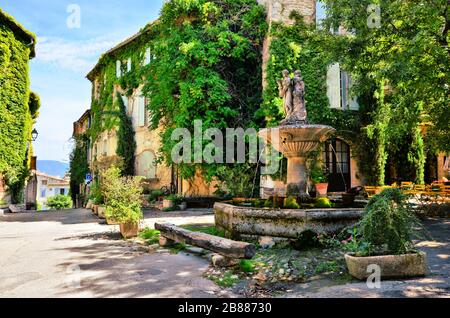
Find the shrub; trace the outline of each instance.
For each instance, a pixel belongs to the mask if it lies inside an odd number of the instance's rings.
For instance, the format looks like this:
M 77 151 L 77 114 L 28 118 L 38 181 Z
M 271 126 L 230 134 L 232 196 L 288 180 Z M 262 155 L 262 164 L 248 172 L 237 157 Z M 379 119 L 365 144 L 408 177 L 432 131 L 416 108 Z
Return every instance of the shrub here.
M 97 205 L 101 205 L 104 204 L 104 198 L 103 196 L 100 182 L 96 181 L 92 183 L 90 190 L 90 200 L 92 200 L 93 204 Z
M 372 198 L 366 208 L 364 217 L 361 223 L 359 230 L 362 242 L 369 247 L 368 254 L 375 252 L 378 253 L 401 254 L 407 253 L 413 249 L 412 238 L 416 231 L 416 227 L 420 226 L 420 222 L 415 216 L 407 201 L 407 197 L 398 189 L 388 189 Z
M 319 198 L 316 200 L 315 207 L 316 208 L 331 208 L 332 206 L 332 202 L 327 198 Z
M 70 196 L 60 195 L 56 195 L 56 196 L 48 198 L 47 201 L 47 206 L 54 210 L 59 210 L 68 209 L 72 208 L 73 204 L 72 200 Z
M 328 181 L 328 176 L 324 171 L 324 169 L 320 166 L 316 164 L 311 170 L 310 173 L 310 177 L 313 183 L 316 184 L 327 183 Z
M 144 218 L 143 217 L 140 198 L 143 191 L 141 183 L 142 177 L 121 177 L 121 173 L 120 169 L 116 167 L 112 167 L 102 174 L 102 186 L 106 207 L 106 216 L 120 223 L 137 223 Z
M 166 200 L 175 202 L 174 203 L 174 205 L 180 205 L 182 202 L 183 204 L 184 198 L 178 195 L 173 195 L 173 194 L 168 196 L 164 199 Z
M 287 209 L 300 209 L 300 205 L 297 203 L 297 199 L 296 198 L 291 196 L 286 199 L 285 198 L 284 207 Z
M 161 190 L 155 190 L 151 191 L 151 192 L 149 196 L 149 202 L 155 202 L 159 199 L 158 198 L 164 195 L 164 192 Z
M 152 229 L 151 229 L 147 227 L 142 231 L 139 234 L 139 238 L 140 238 L 146 241 L 149 245 L 158 243 L 159 241 L 160 235 L 160 231 Z
M 255 265 L 254 265 L 253 261 L 249 260 L 242 260 L 239 265 L 240 268 L 242 272 L 247 273 L 252 273 L 256 271 L 255 269 Z

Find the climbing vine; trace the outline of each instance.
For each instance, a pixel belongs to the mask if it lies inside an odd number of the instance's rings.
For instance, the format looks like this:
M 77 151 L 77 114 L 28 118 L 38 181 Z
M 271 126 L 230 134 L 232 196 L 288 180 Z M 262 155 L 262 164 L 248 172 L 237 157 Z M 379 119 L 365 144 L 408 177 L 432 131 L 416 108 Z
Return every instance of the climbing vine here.
M 70 156 L 70 162 L 71 190 L 72 198 L 75 200 L 80 191 L 80 185 L 85 183 L 86 174 L 89 173 L 88 152 L 89 143 L 89 139 L 87 135 L 84 134 L 74 138 L 75 146 Z
M 35 36 L 26 31 L 11 17 L 0 10 L 0 172 L 5 178 L 14 203 L 21 202 L 23 186 L 28 176 L 28 159 L 31 155 L 31 150 L 28 145 L 30 140 L 33 120 L 38 116 L 39 100 L 36 94 L 30 94 L 29 85 L 30 84 L 28 63 L 30 58 L 34 53 L 34 44 L 30 44 L 30 39 L 35 40 Z
M 148 97 L 152 128 L 164 127 L 161 134 L 162 146 L 160 150 L 164 163 L 171 164 L 171 152 L 175 143 L 170 137 L 175 128 L 185 128 L 192 132 L 194 120 L 203 120 L 203 130 L 210 128 L 221 129 L 239 127 L 261 127 L 264 123 L 264 118 L 255 116 L 262 100 L 261 79 L 262 47 L 267 28 L 265 10 L 256 0 L 195 0 L 189 1 L 173 0 L 166 2 L 162 10 L 160 19 L 155 29 L 158 34 L 153 43 L 155 59 L 150 65 L 146 78 L 144 93 Z M 201 169 L 205 177 L 209 179 L 223 175 L 225 169 L 241 168 L 234 165 L 226 166 L 215 164 L 184 164 L 179 165 L 179 170 L 183 178 L 192 178 L 197 170 Z M 254 173 L 255 169 L 249 169 Z

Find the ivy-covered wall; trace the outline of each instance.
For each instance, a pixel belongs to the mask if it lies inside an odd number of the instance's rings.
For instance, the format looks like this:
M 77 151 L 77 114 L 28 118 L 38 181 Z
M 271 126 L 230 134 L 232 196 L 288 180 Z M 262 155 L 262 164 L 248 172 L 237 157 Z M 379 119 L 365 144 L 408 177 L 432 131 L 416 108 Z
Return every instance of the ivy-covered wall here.
M 33 121 L 37 116 L 40 105 L 38 95 L 30 93 L 29 67 L 28 63 L 34 52 L 35 37 L 26 31 L 11 17 L 0 10 L 0 176 L 3 175 L 7 182 L 13 201 L 17 202 L 21 201 L 21 194 L 25 180 L 28 175 L 28 165 L 29 161 L 26 155 L 31 156 L 31 148 L 27 149 L 31 136 Z

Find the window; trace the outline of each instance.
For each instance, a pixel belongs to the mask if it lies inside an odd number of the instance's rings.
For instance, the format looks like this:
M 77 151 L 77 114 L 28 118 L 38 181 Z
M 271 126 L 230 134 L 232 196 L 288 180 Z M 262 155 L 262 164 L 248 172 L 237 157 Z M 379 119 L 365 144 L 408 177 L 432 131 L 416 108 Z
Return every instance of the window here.
M 45 198 L 46 196 L 46 189 L 47 188 L 43 187 L 41 189 L 41 198 Z
M 116 77 L 119 78 L 121 77 L 122 73 L 121 66 L 122 68 L 121 62 L 122 61 L 118 60 L 116 62 Z
M 46 186 L 48 184 L 48 180 L 42 180 L 42 185 Z
M 108 154 L 108 141 L 109 140 L 105 139 L 103 141 L 103 156 L 107 156 Z
M 329 100 L 331 108 L 347 110 L 359 110 L 359 105 L 356 97 L 352 97 L 351 94 L 352 80 L 350 75 L 346 72 L 341 69 L 339 63 L 336 63 L 329 66 L 327 74 L 327 93 Z

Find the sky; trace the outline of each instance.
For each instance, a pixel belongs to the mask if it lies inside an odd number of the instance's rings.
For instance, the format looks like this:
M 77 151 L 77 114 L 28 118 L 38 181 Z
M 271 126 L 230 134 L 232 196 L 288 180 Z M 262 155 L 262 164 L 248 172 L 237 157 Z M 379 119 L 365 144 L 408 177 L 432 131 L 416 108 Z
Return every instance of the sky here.
M 34 150 L 39 160 L 54 160 L 68 162 L 72 146 L 71 139 L 74 123 L 90 106 L 91 84 L 85 77 L 97 62 L 101 54 L 140 30 L 147 23 L 157 19 L 164 0 L 9 0 L 0 0 L 0 8 L 16 18 L 23 26 L 37 35 L 38 41 L 36 49 L 37 55 L 30 63 L 31 89 L 41 96 L 41 110 L 36 126 L 40 136 L 34 144 Z M 318 16 L 323 15 L 323 10 L 318 9 Z M 80 21 L 77 25 L 77 12 L 79 12 Z
M 0 0 L 0 8 L 11 15 L 27 29 L 36 34 L 39 40 L 36 49 L 37 56 L 30 63 L 31 89 L 41 96 L 41 110 L 36 126 L 40 136 L 34 144 L 34 150 L 39 160 L 54 160 L 68 162 L 72 147 L 71 140 L 73 124 L 90 106 L 91 83 L 84 77 L 95 65 L 101 54 L 140 30 L 147 23 L 157 19 L 164 0 L 4 0 Z M 78 11 L 80 17 L 78 26 Z

